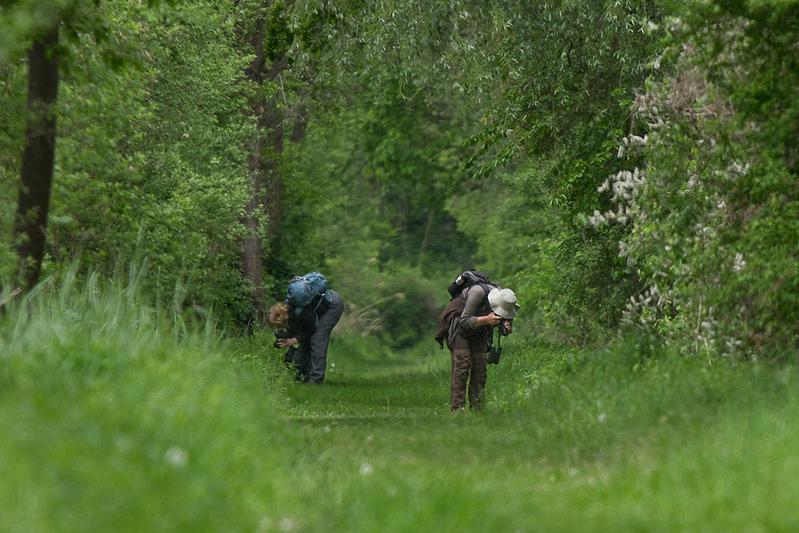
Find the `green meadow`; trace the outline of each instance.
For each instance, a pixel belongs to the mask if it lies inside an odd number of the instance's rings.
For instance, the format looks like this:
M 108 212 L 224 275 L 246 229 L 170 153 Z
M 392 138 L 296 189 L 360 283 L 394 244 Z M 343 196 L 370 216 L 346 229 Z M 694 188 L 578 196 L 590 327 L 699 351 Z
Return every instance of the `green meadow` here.
M 211 329 L 141 304 L 132 290 L 121 286 L 101 288 L 90 281 L 86 287 L 36 295 L 3 316 L 0 334 L 2 391 L 0 395 L 0 530 L 9 532 L 78 531 L 766 531 L 796 529 L 799 465 L 798 372 L 793 368 L 674 356 L 647 342 L 633 340 L 594 350 L 557 349 L 530 337 L 509 338 L 500 364 L 490 368 L 487 405 L 482 411 L 451 414 L 448 409 L 449 359 L 432 340 L 405 352 L 394 352 L 371 337 L 334 336 L 325 385 L 294 384 L 267 334 L 232 340 Z
M 594 532 L 799 532 L 799 0 L 0 0 L 0 533 Z M 450 354 L 433 341 L 438 318 L 463 273 L 474 268 L 516 295 L 520 307 L 512 328 L 499 365 L 490 365 L 484 409 L 450 413 Z M 319 271 L 327 281 L 293 302 L 287 334 L 300 339 L 328 333 L 312 315 L 340 308 L 306 303 L 329 289 L 341 295 L 343 310 L 331 341 L 323 385 L 296 384 L 270 329 L 295 277 Z

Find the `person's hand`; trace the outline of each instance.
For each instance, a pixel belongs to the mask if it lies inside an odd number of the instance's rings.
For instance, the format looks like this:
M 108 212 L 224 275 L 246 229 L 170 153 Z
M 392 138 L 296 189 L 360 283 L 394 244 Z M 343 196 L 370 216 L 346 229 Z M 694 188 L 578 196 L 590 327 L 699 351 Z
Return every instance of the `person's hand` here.
M 510 320 L 506 320 L 504 326 L 506 333 L 506 335 L 510 335 L 512 332 L 513 328 L 512 324 L 514 323 Z
M 487 315 L 481 317 L 482 325 L 497 326 L 503 318 L 493 312 L 492 312 Z
M 288 338 L 286 339 L 282 339 L 278 340 L 278 344 L 279 348 L 286 348 L 299 344 L 299 342 L 297 338 Z

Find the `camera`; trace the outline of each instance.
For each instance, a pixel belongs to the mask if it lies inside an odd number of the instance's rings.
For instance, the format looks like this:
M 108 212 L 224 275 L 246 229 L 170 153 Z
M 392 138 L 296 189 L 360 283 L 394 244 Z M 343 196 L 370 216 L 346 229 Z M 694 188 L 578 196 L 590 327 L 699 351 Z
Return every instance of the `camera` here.
M 497 326 L 499 336 L 497 339 L 497 346 L 491 346 L 487 355 L 487 364 L 498 364 L 502 353 L 502 349 L 500 341 L 502 336 L 508 336 L 511 332 L 512 328 L 510 319 L 506 319 L 502 318 L 499 322 Z
M 275 339 L 272 345 L 276 348 L 281 348 L 280 344 L 279 346 L 280 341 L 285 340 L 289 338 L 289 333 L 285 330 L 279 329 L 274 331 L 274 335 Z
M 502 350 L 501 346 L 491 346 L 488 353 L 486 362 L 489 364 L 498 364 L 501 356 Z

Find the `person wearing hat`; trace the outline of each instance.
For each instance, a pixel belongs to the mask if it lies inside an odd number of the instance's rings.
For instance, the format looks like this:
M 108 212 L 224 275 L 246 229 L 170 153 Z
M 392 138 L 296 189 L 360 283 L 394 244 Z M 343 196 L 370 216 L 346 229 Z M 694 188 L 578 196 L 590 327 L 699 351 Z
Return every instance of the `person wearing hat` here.
M 487 379 L 487 356 L 493 341 L 493 329 L 501 325 L 500 334 L 507 335 L 512 332 L 512 321 L 519 307 L 515 293 L 510 289 L 484 284 L 475 284 L 465 289 L 459 297 L 463 302 L 463 310 L 459 317 L 453 319 L 450 333 L 447 337 L 447 344 L 450 349 L 452 358 L 451 385 L 451 411 L 458 411 L 465 407 L 467 392 L 470 408 L 480 408 Z

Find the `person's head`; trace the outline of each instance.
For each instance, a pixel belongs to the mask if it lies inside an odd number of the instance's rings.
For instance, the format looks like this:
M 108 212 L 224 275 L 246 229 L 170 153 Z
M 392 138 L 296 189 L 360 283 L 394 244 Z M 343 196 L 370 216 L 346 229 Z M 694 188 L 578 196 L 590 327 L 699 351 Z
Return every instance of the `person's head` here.
M 520 306 L 517 303 L 517 299 L 515 294 L 511 289 L 503 288 L 505 289 L 493 288 L 488 295 L 488 301 L 492 311 L 501 317 L 507 320 L 512 320 Z
M 273 305 L 270 307 L 267 320 L 269 326 L 273 328 L 284 328 L 288 326 L 289 312 L 289 308 L 287 304 L 282 302 Z

